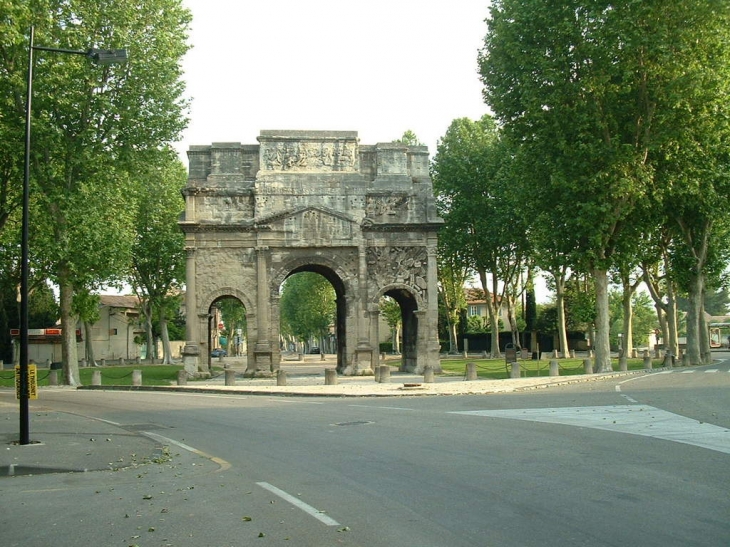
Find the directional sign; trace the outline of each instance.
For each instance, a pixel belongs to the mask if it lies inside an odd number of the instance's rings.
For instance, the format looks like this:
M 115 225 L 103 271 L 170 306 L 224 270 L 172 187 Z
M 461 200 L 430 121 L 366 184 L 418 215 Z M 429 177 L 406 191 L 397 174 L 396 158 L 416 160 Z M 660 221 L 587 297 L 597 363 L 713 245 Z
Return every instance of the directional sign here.
M 37 378 L 37 366 L 34 364 L 28 364 L 28 399 L 38 399 Z M 16 398 L 18 401 L 21 397 L 20 372 L 20 365 L 15 365 L 15 376 Z

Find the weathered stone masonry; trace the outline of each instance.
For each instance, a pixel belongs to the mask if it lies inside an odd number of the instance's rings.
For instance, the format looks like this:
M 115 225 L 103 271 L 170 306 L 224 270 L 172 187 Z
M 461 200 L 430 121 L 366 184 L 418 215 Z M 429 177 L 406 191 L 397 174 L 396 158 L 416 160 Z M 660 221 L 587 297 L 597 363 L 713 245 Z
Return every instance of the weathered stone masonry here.
M 209 350 L 209 311 L 214 302 L 225 295 L 237 298 L 246 306 L 248 321 L 247 374 L 275 372 L 281 361 L 279 329 L 279 287 L 289 274 L 313 270 L 330 280 L 337 294 L 338 371 L 343 374 L 371 374 L 378 360 L 378 301 L 385 294 L 399 302 L 403 315 L 403 370 L 422 372 L 427 364 L 438 370 L 436 234 L 443 221 L 436 212 L 428 166 L 428 149 L 389 143 L 360 146 L 356 132 L 330 131 L 264 131 L 258 137 L 259 144 L 219 143 L 189 148 L 189 180 L 184 192 L 187 207 L 180 225 L 186 236 L 187 262 L 186 306 L 187 314 L 185 365 L 191 372 L 206 366 Z

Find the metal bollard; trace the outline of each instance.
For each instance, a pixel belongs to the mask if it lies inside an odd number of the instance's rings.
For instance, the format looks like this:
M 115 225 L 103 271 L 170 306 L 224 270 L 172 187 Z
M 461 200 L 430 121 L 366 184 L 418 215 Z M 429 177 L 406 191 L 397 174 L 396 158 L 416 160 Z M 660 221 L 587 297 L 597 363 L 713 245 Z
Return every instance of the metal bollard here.
M 94 386 L 102 386 L 101 371 L 97 370 L 93 370 L 92 372 L 92 376 L 91 385 Z
M 285 370 L 279 369 L 276 375 L 277 381 L 277 386 L 286 386 L 287 384 L 287 374 Z
M 325 369 L 325 385 L 338 385 L 338 377 L 336 369 Z
M 585 358 L 583 362 L 584 366 L 584 373 L 587 374 L 593 374 L 593 364 L 591 359 L 589 358 Z
M 557 360 L 551 360 L 549 364 L 549 376 L 559 376 L 559 365 Z
M 424 383 L 434 383 L 434 370 L 433 366 L 427 364 L 424 368 Z
M 379 378 L 380 383 L 389 383 L 390 381 L 390 366 L 388 365 L 381 365 L 379 366 L 380 372 L 380 380 Z
M 224 372 L 225 378 L 225 385 L 228 386 L 234 386 L 235 384 L 235 370 L 230 369 L 226 369 Z
M 142 370 L 136 369 L 134 369 L 132 375 L 132 385 L 135 386 L 141 386 L 142 384 Z
M 182 386 L 187 385 L 187 381 L 188 377 L 187 371 L 183 370 L 179 370 L 177 376 L 177 384 L 178 386 Z
M 476 364 L 472 362 L 473 363 L 468 363 L 466 364 L 467 372 L 467 381 L 473 381 L 477 380 L 478 376 L 477 373 Z

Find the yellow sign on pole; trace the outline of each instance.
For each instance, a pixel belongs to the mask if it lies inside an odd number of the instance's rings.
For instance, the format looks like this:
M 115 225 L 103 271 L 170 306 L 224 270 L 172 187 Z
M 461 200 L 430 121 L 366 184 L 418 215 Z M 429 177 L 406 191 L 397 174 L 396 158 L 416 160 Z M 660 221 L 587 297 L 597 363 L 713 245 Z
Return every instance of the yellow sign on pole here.
M 28 364 L 28 399 L 38 399 L 37 378 L 37 366 L 34 364 Z M 18 401 L 21 397 L 20 372 L 20 365 L 15 365 L 15 376 L 16 398 Z

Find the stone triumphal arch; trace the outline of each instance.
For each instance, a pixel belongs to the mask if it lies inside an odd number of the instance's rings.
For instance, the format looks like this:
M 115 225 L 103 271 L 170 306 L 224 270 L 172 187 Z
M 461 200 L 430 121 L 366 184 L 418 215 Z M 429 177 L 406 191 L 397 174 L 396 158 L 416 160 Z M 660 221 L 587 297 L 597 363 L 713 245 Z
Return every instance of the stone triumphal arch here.
M 281 283 L 291 274 L 309 270 L 328 278 L 337 295 L 337 369 L 342 374 L 371 374 L 379 356 L 379 299 L 385 294 L 400 303 L 403 321 L 403 370 L 421 372 L 429 364 L 439 371 L 437 323 L 437 231 L 443 221 L 437 216 L 428 167 L 427 147 L 387 143 L 360 145 L 356 131 L 264 131 L 258 136 L 258 144 L 220 143 L 189 148 L 189 179 L 184 192 L 186 207 L 180 225 L 186 236 L 187 264 L 186 301 L 187 322 L 184 361 L 188 371 L 208 370 L 210 306 L 224 295 L 240 299 L 247 311 L 247 373 L 253 375 L 273 372 L 280 366 L 279 304 Z

